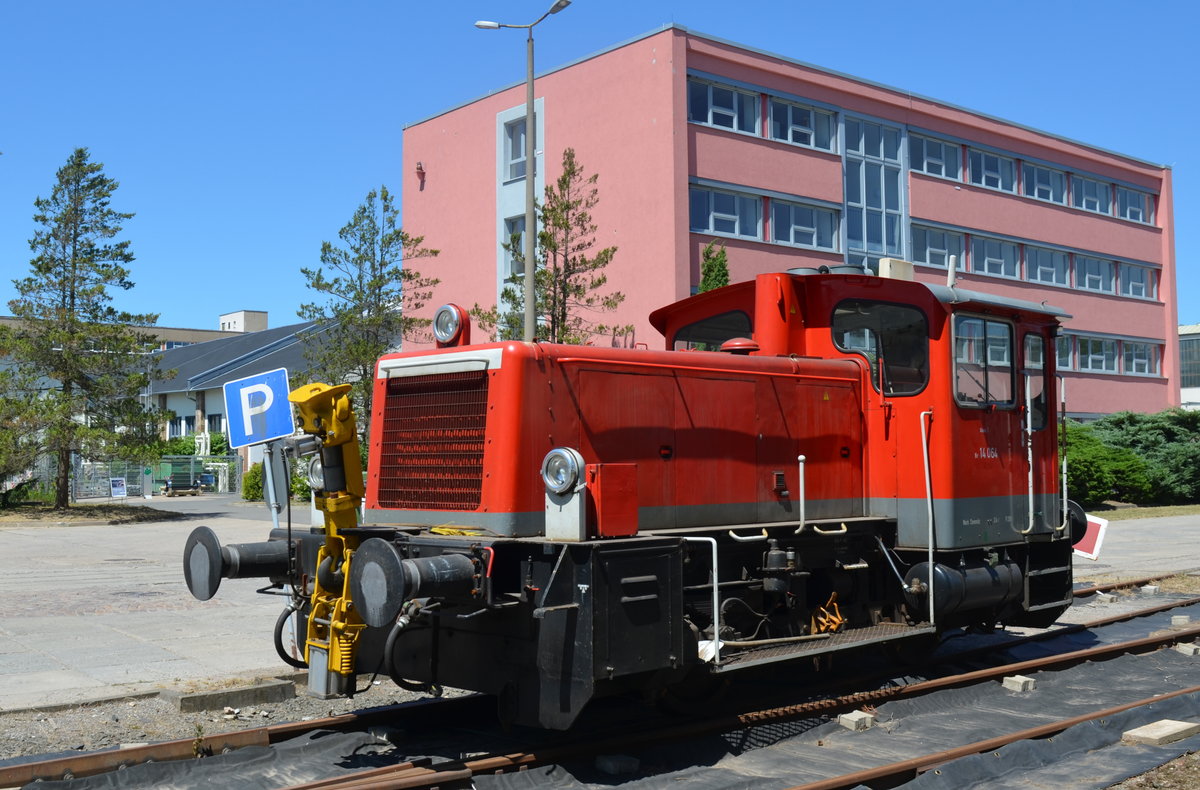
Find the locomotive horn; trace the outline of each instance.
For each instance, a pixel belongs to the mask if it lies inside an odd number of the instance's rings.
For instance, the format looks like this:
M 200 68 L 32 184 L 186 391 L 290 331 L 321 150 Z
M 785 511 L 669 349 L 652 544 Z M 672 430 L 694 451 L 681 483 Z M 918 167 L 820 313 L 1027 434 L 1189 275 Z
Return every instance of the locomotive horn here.
M 289 545 L 287 541 L 279 540 L 256 543 L 232 544 L 221 546 L 215 533 L 209 527 L 201 526 L 193 530 L 186 542 L 183 561 L 186 584 L 194 597 L 202 601 L 211 599 L 218 589 L 222 578 L 252 578 L 259 577 L 286 578 L 289 571 Z
M 350 583 L 352 599 L 360 617 L 368 626 L 379 627 L 390 624 L 405 601 L 414 598 L 466 594 L 471 590 L 475 573 L 475 563 L 466 555 L 451 553 L 403 560 L 393 544 L 381 538 L 370 538 L 362 543 L 353 555 L 350 565 Z

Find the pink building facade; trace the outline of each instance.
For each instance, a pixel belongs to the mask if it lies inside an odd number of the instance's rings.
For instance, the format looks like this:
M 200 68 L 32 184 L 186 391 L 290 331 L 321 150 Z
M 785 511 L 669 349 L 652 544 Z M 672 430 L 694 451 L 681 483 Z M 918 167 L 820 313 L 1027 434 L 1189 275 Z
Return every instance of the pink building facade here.
M 1069 414 L 1088 417 L 1124 410 L 1151 412 L 1180 404 L 1171 176 L 1168 168 L 672 26 L 537 77 L 536 87 L 537 193 L 558 174 L 563 149 L 572 147 L 587 173 L 598 173 L 597 246 L 619 247 L 608 273 L 610 286 L 627 297 L 616 315 L 602 317 L 606 324 L 633 324 L 633 333 L 595 342 L 661 347 L 663 340 L 646 320 L 652 310 L 696 292 L 701 249 L 715 238 L 725 244 L 734 283 L 764 272 L 825 265 L 876 266 L 882 256 L 911 260 L 920 281 L 946 282 L 950 259 L 957 261 L 957 282 L 965 288 L 1054 305 L 1072 315 L 1058 343 L 1058 368 L 1065 378 Z M 491 307 L 513 268 L 500 244 L 524 228 L 524 84 L 520 84 L 406 127 L 403 142 L 403 223 L 442 255 L 423 264 L 422 273 L 442 279 L 425 313 L 446 302 Z

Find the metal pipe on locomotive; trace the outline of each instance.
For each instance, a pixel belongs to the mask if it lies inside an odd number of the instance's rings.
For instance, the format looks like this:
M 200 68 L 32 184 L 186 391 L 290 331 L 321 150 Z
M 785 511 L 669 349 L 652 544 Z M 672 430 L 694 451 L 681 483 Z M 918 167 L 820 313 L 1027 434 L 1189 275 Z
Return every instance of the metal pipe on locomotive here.
M 1067 505 L 1058 453 L 1055 340 L 1062 312 L 1046 305 L 912 281 L 910 264 L 884 259 L 881 276 L 811 270 L 767 274 L 664 307 L 649 318 L 667 340 L 664 351 L 509 342 L 471 345 L 465 311 L 448 304 L 434 318 L 438 348 L 383 356 L 377 364 L 365 491 L 347 388 L 312 384 L 291 393 L 301 415 L 297 452 L 318 448 L 324 471 L 315 495 L 325 525 L 291 537 L 277 529 L 268 543 L 221 547 L 203 527 L 190 538 L 184 556 L 193 594 L 211 598 L 221 577 L 257 575 L 295 591 L 313 694 L 352 694 L 355 673 L 384 670 L 406 689 L 433 690 L 443 685 L 495 694 L 504 720 L 566 729 L 595 696 L 636 689 L 658 690 L 763 665 L 876 645 L 931 645 L 940 631 L 963 625 L 1049 624 L 1071 603 L 1073 533 L 1082 528 L 1081 512 Z

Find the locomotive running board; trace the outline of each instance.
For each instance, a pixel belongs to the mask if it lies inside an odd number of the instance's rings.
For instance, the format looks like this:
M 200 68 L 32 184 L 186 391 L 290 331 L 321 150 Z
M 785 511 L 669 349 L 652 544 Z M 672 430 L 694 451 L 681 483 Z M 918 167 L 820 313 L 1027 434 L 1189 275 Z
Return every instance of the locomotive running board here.
M 935 634 L 937 629 L 931 625 L 914 627 L 899 623 L 887 623 L 879 625 L 852 629 L 833 634 L 827 639 L 782 645 L 773 645 L 757 649 L 749 648 L 736 653 L 721 651 L 722 664 L 712 668 L 714 672 L 728 672 L 761 665 L 843 651 L 849 648 L 896 641 L 922 635 Z

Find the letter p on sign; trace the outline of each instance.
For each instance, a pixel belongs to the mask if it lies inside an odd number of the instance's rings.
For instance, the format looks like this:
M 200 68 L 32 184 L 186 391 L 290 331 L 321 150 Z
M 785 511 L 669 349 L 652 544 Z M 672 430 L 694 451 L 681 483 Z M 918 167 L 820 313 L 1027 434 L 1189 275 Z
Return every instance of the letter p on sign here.
M 223 386 L 229 429 L 229 443 L 232 448 L 264 443 L 292 435 L 295 429 L 291 403 L 287 400 L 290 390 L 286 368 L 279 369 L 229 382 Z

